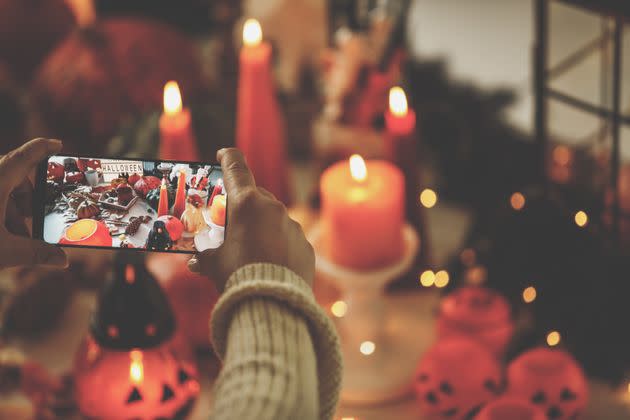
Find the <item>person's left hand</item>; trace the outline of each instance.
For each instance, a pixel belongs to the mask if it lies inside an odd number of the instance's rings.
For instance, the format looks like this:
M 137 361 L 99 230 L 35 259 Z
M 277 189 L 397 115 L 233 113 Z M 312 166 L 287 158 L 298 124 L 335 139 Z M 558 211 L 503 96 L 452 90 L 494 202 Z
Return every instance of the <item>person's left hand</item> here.
M 12 151 L 0 159 L 0 220 L 5 222 L 0 224 L 0 269 L 14 266 L 40 264 L 67 267 L 67 258 L 65 253 L 61 248 L 43 241 L 31 239 L 28 227 L 25 223 L 25 219 L 32 216 L 31 212 L 33 187 L 27 176 L 35 169 L 39 162 L 60 151 L 62 147 L 61 141 L 38 138 L 31 141 Z

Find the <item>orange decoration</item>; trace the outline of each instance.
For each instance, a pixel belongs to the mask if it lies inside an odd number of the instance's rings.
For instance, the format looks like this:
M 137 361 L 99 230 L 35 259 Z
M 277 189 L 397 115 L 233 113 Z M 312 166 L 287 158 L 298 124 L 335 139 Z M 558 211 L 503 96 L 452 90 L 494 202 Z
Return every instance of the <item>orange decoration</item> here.
M 214 199 L 210 208 L 210 214 L 212 222 L 220 226 L 225 226 L 226 212 L 226 195 L 217 195 Z
M 179 173 L 177 191 L 176 190 L 175 202 L 173 206 L 173 215 L 178 218 L 180 218 L 185 209 L 186 203 L 186 175 L 185 171 L 180 171 Z
M 103 222 L 92 219 L 82 219 L 75 222 L 66 229 L 59 243 L 63 245 L 97 246 L 108 247 L 112 247 L 112 239 L 109 233 L 109 230 Z

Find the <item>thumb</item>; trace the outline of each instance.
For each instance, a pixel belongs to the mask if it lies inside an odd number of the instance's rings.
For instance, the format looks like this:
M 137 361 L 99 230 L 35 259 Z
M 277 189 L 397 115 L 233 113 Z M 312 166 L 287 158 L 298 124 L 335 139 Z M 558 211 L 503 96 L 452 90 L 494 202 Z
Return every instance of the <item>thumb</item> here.
M 64 251 L 57 246 L 42 241 L 16 236 L 12 236 L 4 243 L 9 245 L 4 247 L 3 253 L 7 262 L 6 266 L 37 265 L 46 265 L 55 266 L 63 268 L 67 267 L 68 263 L 67 257 Z
M 215 249 L 208 249 L 192 257 L 188 262 L 188 268 L 191 272 L 204 275 L 209 278 L 214 279 L 217 284 L 218 289 L 222 290 L 222 286 L 216 280 L 220 277 L 220 248 Z

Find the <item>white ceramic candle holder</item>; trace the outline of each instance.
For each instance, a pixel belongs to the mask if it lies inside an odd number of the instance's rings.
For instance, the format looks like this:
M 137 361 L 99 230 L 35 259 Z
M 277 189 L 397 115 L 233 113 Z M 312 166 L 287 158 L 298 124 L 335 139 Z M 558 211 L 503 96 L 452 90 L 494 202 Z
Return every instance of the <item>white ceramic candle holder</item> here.
M 315 249 L 317 275 L 335 284 L 341 291 L 347 307 L 345 315 L 335 320 L 341 339 L 344 358 L 343 388 L 341 397 L 344 403 L 357 404 L 375 404 L 399 399 L 411 393 L 413 377 L 413 369 L 420 355 L 414 346 L 409 346 L 407 336 L 414 333 L 389 325 L 384 300 L 384 292 L 387 284 L 410 269 L 416 257 L 420 244 L 420 240 L 415 230 L 409 225 L 403 226 L 404 251 L 399 260 L 387 267 L 366 271 L 360 271 L 338 265 L 324 255 L 321 248 L 322 225 L 317 223 L 308 236 Z

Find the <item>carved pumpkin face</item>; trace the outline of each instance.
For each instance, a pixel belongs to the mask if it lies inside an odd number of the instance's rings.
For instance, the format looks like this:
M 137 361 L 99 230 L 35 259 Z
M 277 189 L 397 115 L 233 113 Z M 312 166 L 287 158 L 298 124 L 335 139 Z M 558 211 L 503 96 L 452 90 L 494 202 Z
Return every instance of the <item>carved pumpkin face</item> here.
M 103 349 L 89 336 L 80 347 L 75 360 L 75 394 L 78 407 L 82 414 L 91 418 L 96 418 L 118 420 L 134 418 L 145 420 L 161 418 L 184 418 L 191 409 L 199 393 L 196 368 L 190 363 L 182 360 L 166 346 L 146 350 L 118 351 Z
M 527 399 L 532 404 L 541 408 L 549 419 L 576 419 L 583 412 L 588 400 L 588 386 L 583 371 L 573 357 L 564 351 L 550 348 L 537 348 L 526 352 L 514 360 L 508 367 L 507 376 L 508 384 L 507 395 Z
M 499 356 L 503 354 L 512 336 L 514 329 L 509 304 L 503 296 L 488 288 L 470 286 L 458 289 L 443 299 L 441 303 L 437 323 L 437 334 L 440 339 L 455 336 L 464 336 L 477 340 L 489 348 L 495 355 Z
M 424 415 L 432 419 L 462 419 L 467 418 L 471 415 L 483 404 L 495 397 L 500 391 L 502 381 L 500 367 L 493 355 L 479 343 L 465 338 L 451 338 L 439 342 L 429 349 L 421 360 L 417 369 L 414 381 L 414 389 Z

